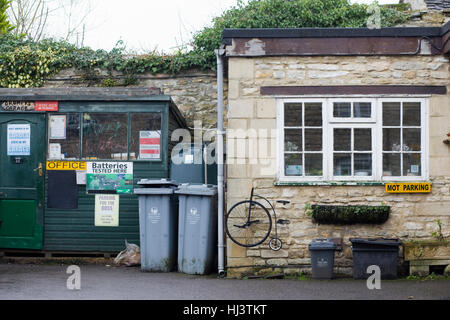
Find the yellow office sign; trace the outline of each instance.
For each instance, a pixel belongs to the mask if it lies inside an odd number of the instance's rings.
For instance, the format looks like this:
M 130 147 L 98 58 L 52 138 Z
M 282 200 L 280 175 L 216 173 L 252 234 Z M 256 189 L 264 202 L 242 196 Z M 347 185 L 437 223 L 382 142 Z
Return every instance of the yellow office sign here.
M 385 186 L 385 191 L 388 193 L 430 193 L 431 191 L 431 183 L 386 183 Z
M 87 166 L 85 161 L 47 161 L 46 165 L 46 169 L 49 170 L 56 170 L 60 171 L 65 170 L 70 171 L 68 170 L 75 171 L 83 171 L 87 169 Z

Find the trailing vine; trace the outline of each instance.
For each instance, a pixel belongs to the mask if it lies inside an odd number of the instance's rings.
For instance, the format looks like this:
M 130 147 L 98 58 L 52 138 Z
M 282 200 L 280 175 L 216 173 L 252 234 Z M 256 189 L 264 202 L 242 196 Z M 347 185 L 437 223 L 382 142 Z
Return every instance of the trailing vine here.
M 220 16 L 213 19 L 212 25 L 194 34 L 190 50 L 180 50 L 169 55 L 156 53 L 133 55 L 127 53 L 123 43 L 119 42 L 111 51 L 95 50 L 86 47 L 80 48 L 67 42 L 48 39 L 37 42 L 18 36 L 0 35 L 0 86 L 12 88 L 25 87 L 38 87 L 43 85 L 47 79 L 64 69 L 73 68 L 81 72 L 87 80 L 97 85 L 109 86 L 134 84 L 137 80 L 137 75 L 149 72 L 153 74 L 163 73 L 173 75 L 194 68 L 202 70 L 215 70 L 216 61 L 214 50 L 220 47 L 223 28 L 291 28 L 314 27 L 365 27 L 368 18 L 367 5 L 350 4 L 349 0 L 295 0 L 291 1 L 275 0 L 249 0 L 247 5 L 239 0 L 237 6 L 226 11 Z M 390 26 L 403 22 L 407 19 L 407 15 L 394 9 L 381 6 L 381 26 Z M 124 80 L 119 84 L 112 76 L 115 71 L 123 74 Z M 106 72 L 110 76 L 102 80 L 99 76 L 100 71 Z

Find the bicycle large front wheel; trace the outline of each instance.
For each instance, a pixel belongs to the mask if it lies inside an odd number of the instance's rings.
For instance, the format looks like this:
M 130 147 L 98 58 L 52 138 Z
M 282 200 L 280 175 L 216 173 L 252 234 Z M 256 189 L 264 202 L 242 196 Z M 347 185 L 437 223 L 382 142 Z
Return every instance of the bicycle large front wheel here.
M 231 209 L 230 209 L 226 216 L 225 222 L 226 232 L 229 238 L 235 243 L 240 246 L 247 247 L 252 247 L 257 246 L 265 241 L 270 234 L 272 226 L 272 221 L 268 210 L 263 205 L 258 202 L 247 200 L 236 203 Z M 249 211 L 251 205 L 250 216 L 249 218 Z

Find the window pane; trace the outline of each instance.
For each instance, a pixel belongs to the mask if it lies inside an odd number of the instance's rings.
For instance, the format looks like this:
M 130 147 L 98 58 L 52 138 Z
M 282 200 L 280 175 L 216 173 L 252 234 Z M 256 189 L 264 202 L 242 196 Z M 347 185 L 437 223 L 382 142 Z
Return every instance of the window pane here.
M 403 175 L 406 176 L 421 176 L 421 154 L 416 153 L 412 154 L 410 153 L 406 153 L 404 154 L 403 155 Z
M 354 129 L 354 150 L 359 151 L 371 151 L 372 149 L 372 130 L 370 129 Z
M 302 151 L 302 130 L 296 129 L 285 129 L 285 143 L 284 141 L 285 147 L 285 151 Z
M 320 129 L 305 129 L 305 150 L 308 151 L 322 151 L 322 130 Z
M 403 151 L 420 151 L 421 149 L 421 130 L 419 129 L 403 129 Z
M 131 114 L 131 129 L 130 152 L 130 160 L 140 159 L 141 160 L 153 160 L 161 158 L 161 113 L 155 113 L 147 113 Z
M 64 115 L 65 114 L 50 115 L 49 120 L 49 126 L 52 127 L 52 120 L 53 116 L 60 117 L 65 115 L 66 122 L 65 139 L 49 139 L 49 149 L 48 158 L 57 160 L 66 159 L 79 159 L 80 154 L 80 120 L 81 114 L 69 113 Z M 49 137 L 50 135 L 51 127 L 49 129 Z M 56 122 L 54 125 L 57 126 Z
M 334 103 L 334 107 L 333 114 L 334 117 L 349 118 L 351 117 L 351 103 Z
M 401 151 L 400 142 L 400 129 L 383 129 L 383 150 L 386 151 Z
M 383 176 L 401 176 L 400 154 L 384 153 L 383 156 Z
M 420 103 L 403 103 L 403 125 L 406 126 L 420 126 L 421 124 L 421 120 Z
M 351 149 L 351 129 L 334 129 L 334 151 L 350 151 Z
M 284 126 L 287 127 L 301 127 L 302 125 L 302 104 L 300 103 L 286 103 L 284 106 Z
M 305 175 L 308 176 L 322 176 L 323 172 L 322 165 L 323 161 L 322 160 L 322 154 L 305 154 Z
M 288 176 L 299 176 L 303 175 L 302 156 L 302 154 L 285 154 L 285 175 Z
M 351 176 L 351 154 L 334 154 L 334 175 L 337 176 Z
M 320 103 L 305 103 L 305 126 L 320 127 L 322 126 L 322 104 Z
M 383 126 L 400 126 L 400 103 L 383 103 Z
M 353 104 L 354 108 L 354 117 L 359 118 L 370 118 L 371 116 L 371 103 L 363 102 L 356 102 Z
M 99 159 L 128 160 L 127 153 L 128 149 L 127 142 L 127 135 L 128 118 L 127 114 L 84 113 L 83 116 L 83 158 Z
M 372 174 L 372 154 L 361 154 L 355 153 L 354 156 L 354 171 L 355 171 L 354 175 L 357 176 L 371 176 Z

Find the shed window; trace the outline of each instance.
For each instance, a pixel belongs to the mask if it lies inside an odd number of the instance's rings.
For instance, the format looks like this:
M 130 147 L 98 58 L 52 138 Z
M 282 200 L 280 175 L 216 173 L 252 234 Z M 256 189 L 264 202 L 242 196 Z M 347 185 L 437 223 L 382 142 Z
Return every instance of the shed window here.
M 83 113 L 83 146 L 82 159 L 100 159 L 123 160 L 128 160 L 128 143 L 127 139 L 128 123 L 128 115 L 117 113 L 113 114 L 103 113 Z
M 62 160 L 79 159 L 80 143 L 80 113 L 66 113 L 68 114 L 49 115 L 49 153 L 48 155 L 49 159 Z
M 427 178 L 427 154 L 426 137 L 427 100 L 410 98 L 351 98 L 336 99 L 280 99 L 278 118 L 280 155 L 279 160 L 279 180 L 284 181 L 352 181 L 371 181 L 414 180 Z
M 161 160 L 161 148 L 162 116 L 161 112 L 148 112 L 144 113 L 64 113 L 50 114 L 48 122 L 49 127 L 48 154 L 48 160 L 148 160 Z
M 137 113 L 131 115 L 131 129 L 130 152 L 130 159 L 133 160 L 137 159 L 142 160 L 153 160 L 161 158 L 161 113 L 135 114 Z

